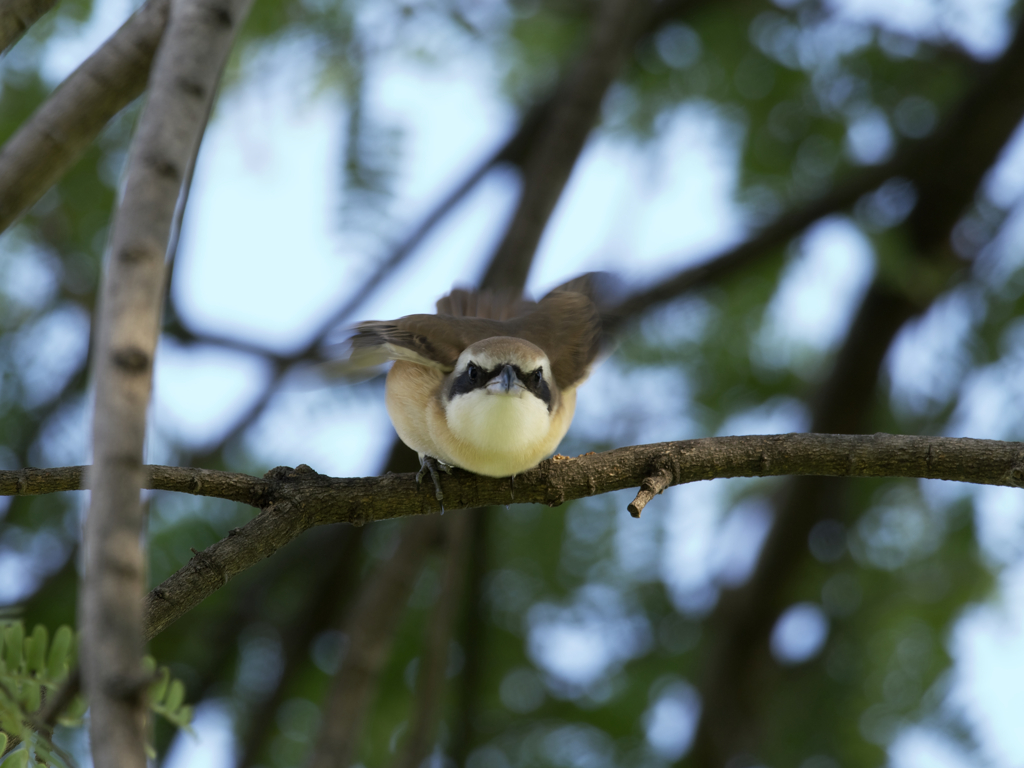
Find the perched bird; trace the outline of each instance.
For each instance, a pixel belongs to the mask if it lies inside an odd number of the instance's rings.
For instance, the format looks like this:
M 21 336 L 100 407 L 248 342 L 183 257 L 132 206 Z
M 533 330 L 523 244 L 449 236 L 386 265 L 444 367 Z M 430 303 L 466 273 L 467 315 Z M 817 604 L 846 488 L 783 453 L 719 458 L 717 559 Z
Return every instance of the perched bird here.
M 577 388 L 587 377 L 605 342 L 599 312 L 594 296 L 599 275 L 588 274 L 556 288 L 539 301 L 511 300 L 492 293 L 457 289 L 437 302 L 437 315 L 414 314 L 391 321 L 370 321 L 357 325 L 348 365 L 359 368 L 394 360 L 386 381 L 386 407 L 400 439 L 419 454 L 421 465 L 418 481 L 428 468 L 434 480 L 437 499 L 444 498 L 432 459 L 448 472 L 452 466 L 490 477 L 510 477 L 532 468 L 553 453 L 569 428 L 575 409 Z

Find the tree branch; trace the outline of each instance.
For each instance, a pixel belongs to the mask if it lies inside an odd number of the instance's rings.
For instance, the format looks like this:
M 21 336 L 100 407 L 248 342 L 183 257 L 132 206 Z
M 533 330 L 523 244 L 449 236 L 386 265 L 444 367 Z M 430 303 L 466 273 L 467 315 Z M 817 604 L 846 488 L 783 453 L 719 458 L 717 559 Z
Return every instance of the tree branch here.
M 510 498 L 507 478 L 489 478 L 457 470 L 444 479 L 447 510 L 513 503 L 537 503 L 555 506 L 576 499 L 642 486 L 646 478 L 663 469 L 671 473 L 671 485 L 719 478 L 784 476 L 899 477 L 945 480 L 1024 488 L 1024 443 L 959 438 L 888 435 L 789 434 L 785 435 L 720 437 L 627 447 L 573 458 L 558 456 L 517 477 L 514 500 Z M 310 527 L 336 523 L 363 524 L 393 518 L 433 514 L 440 511 L 431 488 L 418 486 L 412 472 L 372 478 L 330 478 L 302 465 L 297 468 L 276 468 L 262 478 L 237 473 L 170 467 L 149 467 L 145 487 L 242 501 L 262 509 L 261 514 L 202 552 L 151 592 L 146 600 L 145 637 L 154 637 L 237 574 L 269 556 Z M 30 469 L 0 472 L 0 495 L 26 495 L 82 489 L 85 467 Z
M 20 215 L 35 203 L 78 159 L 112 117 L 138 97 L 145 88 L 153 58 L 167 22 L 170 0 L 149 0 L 118 31 L 72 73 L 0 149 L 0 233 Z
M 57 0 L 0 0 L 0 54 L 2 54 L 18 40 L 21 36 L 27 30 L 56 4 Z
M 145 687 L 148 681 L 141 665 L 145 555 L 141 542 L 144 517 L 139 495 L 145 473 L 142 462 L 154 356 L 163 301 L 168 238 L 183 179 L 202 132 L 208 108 L 235 33 L 247 13 L 251 0 L 177 0 L 153 67 L 149 98 L 133 143 L 123 201 L 116 217 L 102 289 L 94 363 L 97 393 L 93 429 L 92 497 L 84 534 L 85 570 L 80 598 L 83 686 L 91 704 L 91 749 L 97 766 L 145 766 Z
M 523 165 L 523 183 L 517 208 L 482 283 L 490 286 L 523 285 L 534 253 L 547 223 L 597 118 L 604 95 L 624 64 L 634 42 L 640 22 L 649 11 L 650 2 L 633 0 L 605 0 L 599 5 L 588 42 L 581 56 L 560 84 L 554 96 L 554 103 Z M 530 254 L 528 259 L 515 258 L 520 253 Z
M 771 250 L 783 246 L 817 221 L 831 214 L 848 209 L 864 195 L 874 190 L 891 177 L 906 172 L 917 156 L 916 147 L 906 146 L 893 160 L 883 165 L 859 170 L 825 194 L 785 213 L 776 220 L 729 250 L 695 266 L 688 266 L 651 287 L 640 290 L 626 298 L 612 310 L 607 322 L 609 328 L 614 329 L 631 320 L 635 319 L 655 306 L 675 299 L 684 293 L 710 284 L 762 258 Z

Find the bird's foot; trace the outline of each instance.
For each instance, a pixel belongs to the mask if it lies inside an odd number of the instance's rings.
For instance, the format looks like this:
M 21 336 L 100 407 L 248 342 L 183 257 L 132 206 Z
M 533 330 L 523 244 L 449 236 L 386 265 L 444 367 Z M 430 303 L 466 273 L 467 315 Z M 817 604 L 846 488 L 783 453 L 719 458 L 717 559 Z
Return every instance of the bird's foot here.
M 451 474 L 452 466 L 445 463 L 430 456 L 423 455 L 420 457 L 421 467 L 416 476 L 416 481 L 418 485 L 422 482 L 423 477 L 429 470 L 435 489 L 435 498 L 442 503 L 444 496 L 441 487 L 438 471 L 439 469 L 447 474 Z

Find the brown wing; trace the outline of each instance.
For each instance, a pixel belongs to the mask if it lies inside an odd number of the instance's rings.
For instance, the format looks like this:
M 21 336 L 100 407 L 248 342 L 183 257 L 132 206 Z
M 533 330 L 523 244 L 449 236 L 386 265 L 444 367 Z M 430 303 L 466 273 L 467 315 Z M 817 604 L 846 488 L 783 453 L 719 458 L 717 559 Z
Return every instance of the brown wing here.
M 458 357 L 467 346 L 479 340 L 504 334 L 504 322 L 483 319 L 419 314 L 403 317 L 393 321 L 372 321 L 359 324 L 351 340 L 352 352 L 350 359 L 353 366 L 360 367 L 379 364 L 389 360 L 404 360 L 438 368 L 446 372 L 453 370 Z
M 497 336 L 511 336 L 525 338 L 543 349 L 551 361 L 555 380 L 560 388 L 571 386 L 585 378 L 602 345 L 601 319 L 597 307 L 591 298 L 593 283 L 591 276 L 585 275 L 553 290 L 538 303 L 483 291 L 457 289 L 437 302 L 438 315 L 416 314 L 389 321 L 372 321 L 359 324 L 352 340 L 351 364 L 355 367 L 375 365 L 391 360 L 404 360 L 450 372 L 462 351 L 474 342 Z
M 542 348 L 551 360 L 553 377 L 561 390 L 576 385 L 586 378 L 605 341 L 600 313 L 595 303 L 587 295 L 559 287 L 541 300 L 533 311 L 511 321 L 508 335 L 524 338 Z
M 452 290 L 450 294 L 438 300 L 436 306 L 438 315 L 505 321 L 526 313 L 537 307 L 535 302 L 504 292 L 498 292 L 487 290 L 477 290 L 457 288 Z

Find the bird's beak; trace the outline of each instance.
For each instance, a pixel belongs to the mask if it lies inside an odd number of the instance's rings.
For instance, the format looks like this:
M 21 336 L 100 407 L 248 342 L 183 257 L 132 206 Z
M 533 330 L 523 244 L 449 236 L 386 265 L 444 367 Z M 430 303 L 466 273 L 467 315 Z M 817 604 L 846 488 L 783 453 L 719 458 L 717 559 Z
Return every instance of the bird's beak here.
M 500 374 L 489 382 L 486 387 L 490 392 L 507 394 L 511 393 L 512 389 L 517 386 L 522 387 L 512 366 L 507 363 L 503 368 Z

